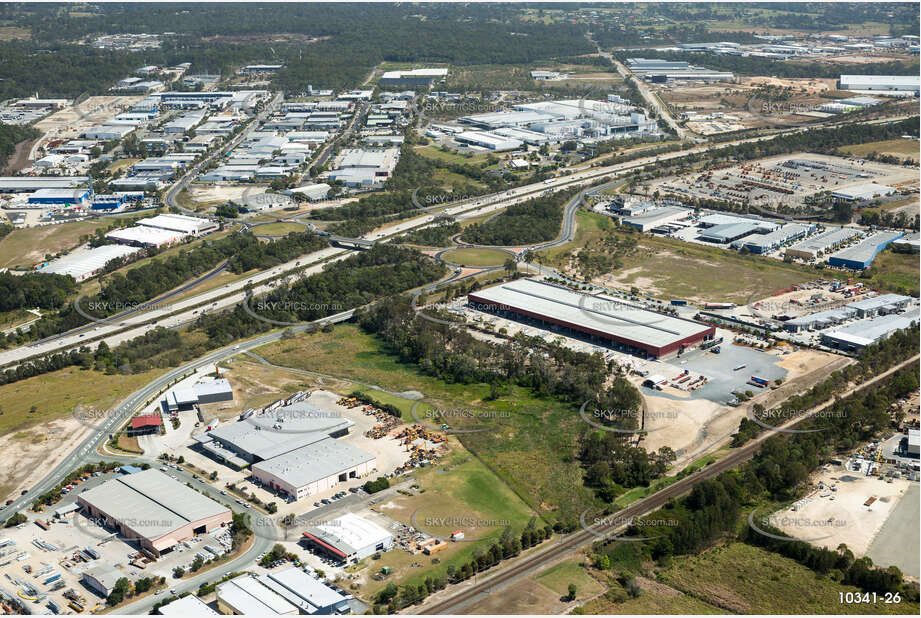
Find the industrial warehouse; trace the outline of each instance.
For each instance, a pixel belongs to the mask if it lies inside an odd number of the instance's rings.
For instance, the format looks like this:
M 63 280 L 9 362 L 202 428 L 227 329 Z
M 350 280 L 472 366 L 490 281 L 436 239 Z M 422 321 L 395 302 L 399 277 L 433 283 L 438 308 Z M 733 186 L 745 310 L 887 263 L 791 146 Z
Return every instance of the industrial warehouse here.
M 217 604 L 219 609 L 226 614 L 237 615 L 324 615 L 348 613 L 349 609 L 348 597 L 334 590 L 316 578 L 295 567 L 292 567 L 281 571 L 257 576 L 249 574 L 243 574 L 217 586 Z
M 344 436 L 355 423 L 350 420 L 303 402 L 298 403 L 251 416 L 243 420 L 213 429 L 195 438 L 203 449 L 230 464 L 241 468 L 250 464 L 268 460 L 326 439 Z
M 468 294 L 468 304 L 473 309 L 506 316 L 514 315 L 527 321 L 536 320 L 556 330 L 563 329 L 603 343 L 615 349 L 648 358 L 662 359 L 681 354 L 684 350 L 715 338 L 715 328 L 690 320 L 651 311 L 625 303 L 581 294 L 556 285 L 542 283 L 529 279 L 521 279 Z
M 393 536 L 379 525 L 352 513 L 348 513 L 331 522 L 310 528 L 303 533 L 302 543 L 341 562 L 357 562 L 378 552 L 388 551 L 393 545 Z
M 171 214 L 160 214 L 153 217 L 142 219 L 138 221 L 136 226 L 114 230 L 106 234 L 106 238 L 120 244 L 138 247 L 156 247 L 168 245 L 185 240 L 186 238 L 202 236 L 218 230 L 218 224 L 207 219 Z
M 149 469 L 119 477 L 106 482 L 79 495 L 77 502 L 89 517 L 102 519 L 107 525 L 117 528 L 123 537 L 139 541 L 141 547 L 156 557 L 195 535 L 229 525 L 233 516 L 230 510 L 155 469 Z
M 253 477 L 263 485 L 286 494 L 292 499 L 297 500 L 330 489 L 340 482 L 364 476 L 376 469 L 376 457 L 365 452 L 358 448 L 331 438 L 325 439 L 253 465 L 251 468 Z

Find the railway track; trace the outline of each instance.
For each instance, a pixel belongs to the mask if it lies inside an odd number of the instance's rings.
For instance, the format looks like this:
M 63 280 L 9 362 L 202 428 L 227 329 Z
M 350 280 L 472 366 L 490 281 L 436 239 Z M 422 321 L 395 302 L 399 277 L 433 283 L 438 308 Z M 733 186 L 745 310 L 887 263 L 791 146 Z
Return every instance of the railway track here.
M 501 567 L 493 574 L 476 582 L 471 586 L 460 585 L 461 589 L 449 597 L 415 609 L 418 614 L 460 614 L 464 608 L 474 603 L 484 596 L 491 594 L 493 590 L 552 563 L 606 535 L 612 535 L 627 527 L 624 523 L 661 507 L 669 500 L 685 494 L 702 481 L 712 478 L 750 459 L 767 439 L 791 428 L 834 404 L 835 398 L 814 407 L 802 417 L 792 419 L 775 430 L 764 432 L 748 444 L 732 452 L 727 456 L 606 518 L 611 523 L 598 525 L 590 531 L 583 529 L 560 538 L 558 542 L 539 548 L 533 553 L 511 561 L 506 568 Z M 854 387 L 849 394 L 862 390 L 882 380 L 903 368 L 917 363 L 921 356 L 917 355 Z

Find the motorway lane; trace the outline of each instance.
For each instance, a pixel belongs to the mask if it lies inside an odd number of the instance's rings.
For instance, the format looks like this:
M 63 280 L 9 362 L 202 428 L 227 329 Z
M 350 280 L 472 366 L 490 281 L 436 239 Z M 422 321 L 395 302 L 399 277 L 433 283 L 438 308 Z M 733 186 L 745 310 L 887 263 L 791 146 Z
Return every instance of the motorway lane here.
M 110 347 L 143 334 L 159 326 L 170 327 L 196 319 L 201 312 L 210 312 L 228 308 L 244 299 L 246 285 L 252 285 L 254 294 L 264 293 L 272 290 L 267 281 L 295 269 L 303 269 L 303 275 L 321 271 L 325 260 L 344 258 L 351 254 L 352 250 L 329 247 L 234 282 L 173 303 L 147 301 L 156 308 L 146 312 L 140 312 L 117 323 L 101 323 L 92 326 L 93 343 L 86 341 L 85 327 L 53 338 L 0 352 L 0 367 L 20 362 L 29 357 L 85 345 L 94 350 L 100 340 L 104 340 Z
M 215 268 L 199 277 L 184 284 L 158 297 L 140 304 L 137 307 L 120 312 L 104 318 L 100 318 L 99 322 L 91 322 L 85 326 L 75 328 L 67 332 L 49 337 L 27 344 L 27 347 L 34 347 L 76 335 L 94 330 L 95 326 L 100 323 L 110 324 L 119 323 L 126 323 L 125 318 L 135 314 L 140 313 L 162 304 L 166 301 L 198 286 L 225 271 L 229 265 L 226 260 Z M 75 302 L 84 309 L 85 313 L 91 313 L 81 304 L 87 300 L 78 298 Z
M 691 154 L 701 153 L 713 148 L 769 140 L 779 135 L 806 131 L 810 128 L 796 128 L 773 134 L 741 139 L 719 144 L 699 146 L 691 149 L 662 154 L 643 158 L 610 166 L 585 169 L 567 176 L 558 177 L 553 185 L 537 183 L 486 196 L 465 199 L 455 204 L 447 205 L 442 213 L 453 216 L 475 217 L 495 211 L 514 203 L 523 201 L 546 190 L 554 190 L 564 186 L 579 185 L 604 177 L 623 173 Z M 364 236 L 368 240 L 381 240 L 409 230 L 433 225 L 435 215 L 424 215 Z M 0 353 L 0 367 L 13 362 L 20 362 L 24 359 L 39 354 L 46 354 L 64 347 L 76 347 L 86 343 L 72 337 L 66 340 L 66 345 L 51 349 L 34 350 L 24 353 L 20 347 Z M 893 119 L 875 119 L 863 122 L 867 124 L 878 124 L 891 121 Z M 572 217 L 568 215 L 563 222 L 570 226 Z M 119 340 L 131 339 L 127 337 Z

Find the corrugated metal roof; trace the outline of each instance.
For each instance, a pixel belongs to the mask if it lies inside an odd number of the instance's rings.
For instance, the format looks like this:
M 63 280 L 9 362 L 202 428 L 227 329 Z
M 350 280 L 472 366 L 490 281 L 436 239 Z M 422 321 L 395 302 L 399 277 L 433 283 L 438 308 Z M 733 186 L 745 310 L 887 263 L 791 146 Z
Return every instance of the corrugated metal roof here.
M 148 539 L 157 539 L 191 522 L 214 516 L 229 511 L 226 507 L 172 479 L 158 470 L 150 469 L 113 479 L 80 495 L 80 500 L 92 505 Z
M 303 402 L 272 411 L 252 416 L 247 419 L 219 427 L 208 433 L 217 440 L 232 444 L 240 450 L 251 454 L 260 459 L 266 460 L 327 438 L 330 434 L 345 430 L 354 425 L 351 420 Z
M 298 608 L 273 591 L 262 585 L 252 574 L 245 574 L 218 585 L 217 590 L 218 598 L 227 603 L 242 615 L 264 615 L 297 614 Z
M 366 462 L 373 461 L 375 457 L 352 445 L 330 438 L 325 439 L 253 465 L 252 469 L 272 474 L 295 487 L 302 487 L 314 482 L 337 474 Z
M 564 288 L 538 282 L 531 279 L 520 279 L 515 281 L 477 291 L 475 295 L 479 299 L 498 306 L 528 311 L 601 332 L 610 336 L 622 338 L 655 347 L 663 347 L 708 330 L 709 326 L 692 321 L 650 311 L 616 300 L 607 300 L 574 292 Z

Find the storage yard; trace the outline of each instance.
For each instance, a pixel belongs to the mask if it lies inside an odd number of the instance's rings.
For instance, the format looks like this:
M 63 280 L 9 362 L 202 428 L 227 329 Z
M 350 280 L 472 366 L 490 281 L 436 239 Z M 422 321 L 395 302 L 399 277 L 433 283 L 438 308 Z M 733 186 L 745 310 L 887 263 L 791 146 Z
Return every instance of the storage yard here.
M 816 208 L 807 205 L 806 198 L 825 192 L 843 192 L 842 197 L 857 188 L 873 183 L 883 188 L 856 192 L 857 199 L 868 199 L 889 191 L 897 191 L 900 185 L 917 182 L 917 172 L 911 169 L 880 163 L 807 153 L 778 156 L 726 167 L 714 166 L 705 171 L 663 181 L 654 187 L 664 196 L 676 199 L 693 199 L 716 200 L 772 211 L 782 206 L 794 212 L 808 213 Z
M 773 514 L 769 520 L 786 534 L 832 550 L 843 542 L 857 557 L 878 552 L 883 545 L 889 545 L 886 556 L 876 553 L 874 561 L 881 560 L 880 564 L 897 564 L 908 576 L 919 577 L 917 543 L 899 542 L 897 551 L 892 545 L 893 538 L 903 537 L 918 530 L 917 491 L 917 480 L 910 481 L 904 471 L 893 476 L 888 473 L 895 468 L 884 464 L 885 474 L 867 474 L 865 465 L 857 471 L 857 459 L 849 459 L 842 465 L 830 465 L 812 478 L 809 493 L 788 508 Z M 902 525 L 898 530 L 885 526 L 891 517 L 897 517 Z

